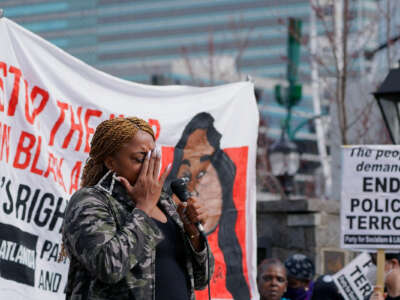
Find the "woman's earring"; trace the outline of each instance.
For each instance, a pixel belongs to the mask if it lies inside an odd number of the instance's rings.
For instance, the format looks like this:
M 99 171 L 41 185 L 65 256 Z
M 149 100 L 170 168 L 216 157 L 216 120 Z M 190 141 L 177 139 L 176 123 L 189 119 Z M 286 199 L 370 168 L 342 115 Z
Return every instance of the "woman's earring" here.
M 115 184 L 115 180 L 119 180 L 116 177 L 116 173 L 114 171 L 110 170 L 98 181 L 97 186 L 103 190 L 111 195 Z M 110 183 L 109 189 L 107 189 L 100 184 L 112 173 L 113 173 L 112 176 L 111 185 Z
M 110 187 L 110 195 L 112 195 L 112 192 L 115 184 L 116 178 L 116 174 L 113 170 L 112 173 L 113 171 L 112 175 L 112 179 Z

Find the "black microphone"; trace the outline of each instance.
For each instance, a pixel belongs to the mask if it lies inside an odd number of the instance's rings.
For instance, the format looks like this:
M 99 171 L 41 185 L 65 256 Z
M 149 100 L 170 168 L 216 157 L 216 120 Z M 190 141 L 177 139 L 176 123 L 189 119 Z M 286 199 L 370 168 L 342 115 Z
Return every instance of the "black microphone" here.
M 187 189 L 186 184 L 187 180 L 180 178 L 177 179 L 171 182 L 171 189 L 174 194 L 183 202 L 187 202 L 191 196 L 190 192 Z M 200 233 L 204 234 L 204 229 L 201 223 L 200 222 L 196 222 L 195 224 L 200 232 Z

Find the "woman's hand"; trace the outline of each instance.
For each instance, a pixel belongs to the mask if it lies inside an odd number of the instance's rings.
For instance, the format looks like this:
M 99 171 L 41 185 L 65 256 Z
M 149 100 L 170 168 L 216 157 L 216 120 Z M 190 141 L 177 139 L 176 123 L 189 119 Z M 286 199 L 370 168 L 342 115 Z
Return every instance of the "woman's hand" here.
M 184 224 L 184 228 L 192 243 L 192 244 L 196 250 L 201 250 L 200 233 L 196 225 L 199 222 L 204 223 L 207 217 L 207 211 L 202 202 L 195 198 L 191 198 L 186 202 L 180 202 L 179 199 L 177 210 Z
M 382 292 L 375 291 L 371 294 L 371 298 L 370 296 L 369 300 L 382 300 L 386 299 L 387 296 L 386 292 L 385 294 L 380 293 Z
M 184 222 L 195 223 L 199 222 L 204 223 L 206 220 L 208 216 L 207 210 L 204 205 L 202 201 L 201 201 L 195 197 L 191 197 L 187 202 L 178 202 L 178 213 L 180 214 L 181 218 Z
M 158 148 L 152 151 L 149 151 L 145 159 L 135 184 L 132 186 L 126 178 L 122 177 L 117 177 L 125 187 L 132 200 L 136 203 L 136 207 L 144 211 L 148 215 L 149 215 L 158 202 L 164 182 L 168 175 L 171 168 L 171 163 L 166 169 L 159 179 L 158 176 L 161 165 L 161 150 Z

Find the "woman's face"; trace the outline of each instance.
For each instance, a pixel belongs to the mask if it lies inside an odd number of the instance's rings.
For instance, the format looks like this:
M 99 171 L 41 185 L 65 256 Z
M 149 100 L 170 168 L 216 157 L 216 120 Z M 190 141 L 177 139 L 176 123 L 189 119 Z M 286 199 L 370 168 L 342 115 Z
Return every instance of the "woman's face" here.
M 291 276 L 288 276 L 287 281 L 288 279 L 288 286 L 291 288 L 304 288 L 302 289 L 308 288 L 309 282 L 309 280 L 302 280 L 295 278 Z
M 218 177 L 217 172 L 209 159 L 215 150 L 208 142 L 206 129 L 196 129 L 189 137 L 183 151 L 183 155 L 177 175 L 178 178 L 185 178 L 188 180 L 187 185 L 188 189 L 194 197 L 202 201 L 207 211 L 208 217 L 204 224 L 205 232 L 208 232 L 212 230 L 217 226 L 222 210 L 222 189 Z
M 286 272 L 284 268 L 278 265 L 269 265 L 259 276 L 258 287 L 262 300 L 276 300 L 281 299 L 282 295 L 285 293 L 287 286 Z
M 121 176 L 126 178 L 130 183 L 132 185 L 134 185 L 137 179 L 146 156 L 147 152 L 155 149 L 155 143 L 152 136 L 149 133 L 139 130 L 131 139 L 128 143 L 124 144 L 120 150 L 112 156 L 107 157 L 105 162 L 107 167 L 112 170 L 116 172 L 117 176 Z
M 391 259 L 385 261 L 384 271 L 385 273 L 385 284 L 388 288 L 396 285 L 396 282 L 398 282 L 400 277 L 400 267 L 399 263 L 397 259 Z

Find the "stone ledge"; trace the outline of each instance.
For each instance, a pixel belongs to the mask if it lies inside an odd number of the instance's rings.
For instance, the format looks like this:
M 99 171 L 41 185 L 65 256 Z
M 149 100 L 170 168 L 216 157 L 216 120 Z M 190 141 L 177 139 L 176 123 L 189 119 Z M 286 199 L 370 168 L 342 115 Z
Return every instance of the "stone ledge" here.
M 334 214 L 339 214 L 340 210 L 340 202 L 335 200 L 306 199 L 298 199 L 294 200 L 283 200 L 261 201 L 257 201 L 257 213 L 268 213 L 272 212 L 281 213 L 299 213 L 320 212 L 324 212 Z M 257 199 L 262 198 L 262 193 L 257 195 Z
M 302 213 L 304 214 L 288 214 L 287 223 L 288 227 L 307 226 L 317 226 L 321 225 L 321 214 L 319 213 L 310 213 L 306 214 Z

